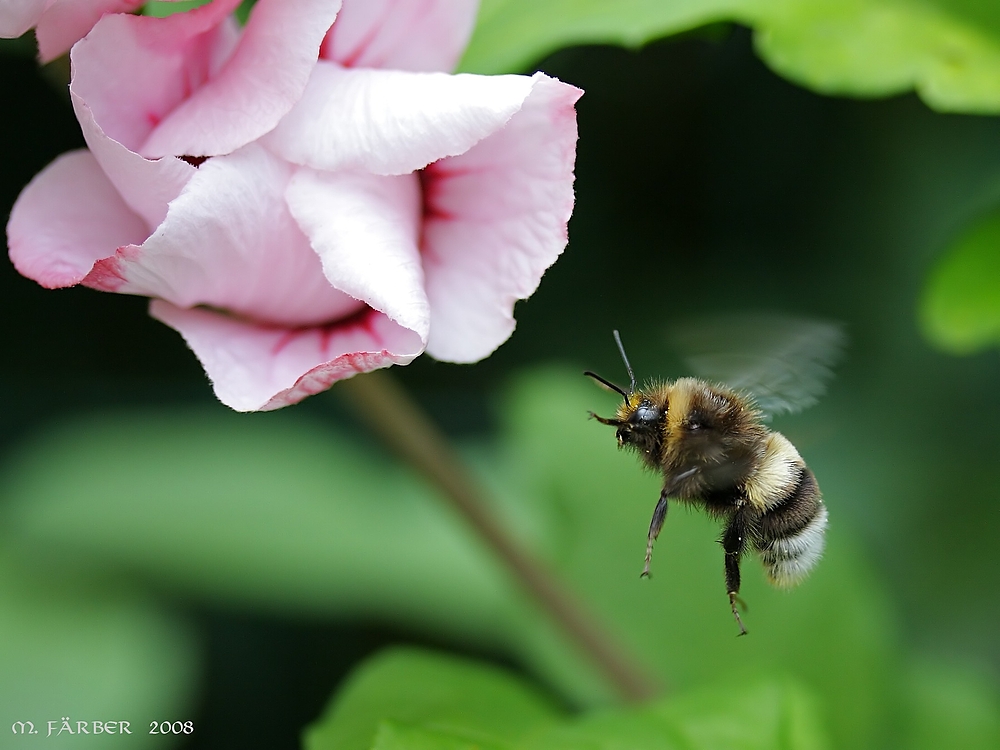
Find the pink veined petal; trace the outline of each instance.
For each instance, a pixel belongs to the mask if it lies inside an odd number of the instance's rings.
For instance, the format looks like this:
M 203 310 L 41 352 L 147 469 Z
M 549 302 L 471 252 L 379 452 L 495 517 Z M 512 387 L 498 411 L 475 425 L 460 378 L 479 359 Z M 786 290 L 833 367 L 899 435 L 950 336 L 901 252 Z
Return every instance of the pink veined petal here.
M 394 322 L 418 333 L 422 341 L 427 339 L 429 312 L 418 245 L 421 210 L 420 186 L 416 175 L 385 176 L 347 172 L 329 173 L 300 168 L 290 181 L 286 194 L 289 209 L 322 261 L 324 273 L 332 285 L 385 314 Z
M 36 30 L 40 58 L 42 62 L 48 62 L 66 52 L 79 40 L 84 37 L 104 14 L 131 12 L 143 4 L 144 0 L 54 0 L 39 21 Z
M 431 306 L 431 328 L 427 351 L 438 360 L 472 363 L 488 355 L 507 339 L 514 329 L 513 308 L 516 301 L 532 295 L 546 269 L 555 261 L 567 243 L 567 224 L 573 208 L 573 171 L 577 133 L 574 105 L 583 91 L 541 74 L 534 74 L 532 94 L 506 127 L 460 156 L 435 163 L 425 171 L 425 213 L 423 254 L 428 296 Z
M 335 381 L 395 364 L 407 364 L 422 352 L 423 343 L 415 333 L 394 323 L 376 311 L 366 311 L 345 320 L 320 327 L 294 329 L 256 325 L 204 309 L 182 309 L 161 301 L 152 301 L 150 315 L 180 332 L 203 366 L 220 401 L 238 411 L 268 411 L 292 404 L 330 387 Z
M 4 0 L 0 7 L 0 38 L 15 38 L 20 36 L 36 25 L 46 7 L 53 0 Z
M 131 245 L 119 249 L 115 256 L 98 262 L 83 283 L 97 289 L 162 298 L 182 308 L 203 305 L 220 308 L 255 321 L 280 326 L 308 326 L 322 324 L 350 315 L 364 304 L 333 288 L 324 276 L 320 260 L 289 213 L 284 196 L 292 168 L 253 143 L 236 153 L 206 160 L 169 208 L 166 219 L 141 246 Z
M 479 4 L 478 0 L 345 0 L 341 13 L 323 44 L 321 56 L 347 67 L 449 72 L 454 69 L 471 36 Z
M 129 209 L 104 175 L 93 156 L 85 150 L 75 150 L 60 156 L 31 181 L 15 202 L 7 228 L 9 255 L 18 272 L 48 288 L 71 286 L 81 281 L 91 270 L 95 262 L 112 255 L 119 246 L 142 241 L 149 234 L 144 222 Z
M 71 86 L 71 99 L 86 142 L 108 179 L 112 182 L 127 205 L 146 221 L 147 226 L 156 227 L 162 222 L 166 215 L 169 202 L 178 196 L 185 185 L 196 172 L 196 168 L 180 159 L 173 157 L 167 157 L 157 160 L 148 160 L 106 135 L 97 123 L 89 106 L 73 91 Z
M 200 156 L 228 153 L 256 139 L 273 128 L 302 95 L 316 62 L 323 37 L 334 21 L 340 6 L 339 0 L 259 0 L 253 10 L 235 51 L 219 72 L 193 91 L 159 123 L 142 148 L 142 153 L 151 157 L 182 154 Z
M 240 0 L 215 0 L 210 4 L 165 18 L 117 14 L 105 15 L 86 37 L 74 46 L 71 53 L 72 67 L 71 89 L 92 111 L 95 120 L 107 135 L 137 154 L 155 127 L 196 90 L 203 86 L 224 62 L 221 58 L 232 51 L 233 39 L 231 13 Z M 171 155 L 197 155 L 178 150 Z
M 514 75 L 488 76 L 347 69 L 321 61 L 316 67 L 300 102 L 262 142 L 275 152 L 295 163 L 326 170 L 358 169 L 384 175 L 407 174 L 443 157 L 460 154 L 499 129 L 520 109 L 534 87 L 532 78 Z

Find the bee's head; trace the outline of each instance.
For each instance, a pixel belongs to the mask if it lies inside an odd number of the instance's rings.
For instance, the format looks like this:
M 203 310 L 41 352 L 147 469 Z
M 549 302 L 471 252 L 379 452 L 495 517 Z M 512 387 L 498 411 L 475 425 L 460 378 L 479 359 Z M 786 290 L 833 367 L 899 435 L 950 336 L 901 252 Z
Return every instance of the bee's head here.
M 663 410 L 640 391 L 626 396 L 625 402 L 619 409 L 615 419 L 609 420 L 594 415 L 600 422 L 618 427 L 616 434 L 619 446 L 634 445 L 643 448 L 657 441 L 661 433 L 661 422 L 664 414 Z
M 620 447 L 628 446 L 636 448 L 643 454 L 650 455 L 656 452 L 662 438 L 662 423 L 666 405 L 658 405 L 641 391 L 637 391 L 635 377 L 624 351 L 617 329 L 614 336 L 630 378 L 630 387 L 628 391 L 590 371 L 583 373 L 606 387 L 620 394 L 625 402 L 619 407 L 615 418 L 605 418 L 591 412 L 591 416 L 603 424 L 617 427 L 616 436 Z

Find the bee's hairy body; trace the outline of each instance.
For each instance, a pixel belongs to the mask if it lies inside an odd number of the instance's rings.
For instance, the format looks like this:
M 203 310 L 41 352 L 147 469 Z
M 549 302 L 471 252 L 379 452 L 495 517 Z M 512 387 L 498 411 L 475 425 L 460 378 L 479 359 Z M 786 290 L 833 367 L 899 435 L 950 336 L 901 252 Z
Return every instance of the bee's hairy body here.
M 648 576 L 652 547 L 666 516 L 668 498 L 700 506 L 726 524 L 721 540 L 725 553 L 725 576 L 731 607 L 742 633 L 746 633 L 736 606 L 740 584 L 740 557 L 750 549 L 759 554 L 770 582 L 778 586 L 796 585 L 815 565 L 823 551 L 827 514 L 814 476 L 789 440 L 765 427 L 751 399 L 737 392 L 692 377 L 622 393 L 625 399 L 612 420 L 594 415 L 602 423 L 616 426 L 619 446 L 635 450 L 648 467 L 663 474 L 664 486 L 650 525 L 644 574 Z

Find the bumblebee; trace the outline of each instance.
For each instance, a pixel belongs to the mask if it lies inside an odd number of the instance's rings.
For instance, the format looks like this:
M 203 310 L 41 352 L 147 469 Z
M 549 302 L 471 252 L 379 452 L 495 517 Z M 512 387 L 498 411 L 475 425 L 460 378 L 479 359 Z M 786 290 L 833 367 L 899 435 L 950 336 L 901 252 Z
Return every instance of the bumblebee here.
M 784 436 L 765 427 L 767 414 L 747 388 L 731 388 L 691 376 L 639 389 L 617 330 L 613 333 L 630 379 L 628 391 L 588 370 L 584 374 L 621 395 L 624 401 L 613 418 L 590 415 L 602 424 L 615 427 L 619 447 L 635 451 L 647 467 L 662 474 L 664 484 L 649 527 L 642 578 L 649 575 L 653 545 L 666 519 L 669 498 L 698 506 L 725 523 L 720 542 L 724 550 L 724 572 L 731 611 L 743 636 L 747 632 L 739 612 L 740 560 L 747 551 L 757 552 L 770 583 L 781 588 L 797 584 L 812 570 L 822 556 L 828 516 L 815 477 L 792 444 Z M 820 378 L 829 370 L 813 356 L 812 372 L 799 373 L 792 398 L 763 388 L 772 411 L 792 411 L 815 399 Z M 839 343 L 839 331 L 827 326 L 799 338 L 826 356 Z

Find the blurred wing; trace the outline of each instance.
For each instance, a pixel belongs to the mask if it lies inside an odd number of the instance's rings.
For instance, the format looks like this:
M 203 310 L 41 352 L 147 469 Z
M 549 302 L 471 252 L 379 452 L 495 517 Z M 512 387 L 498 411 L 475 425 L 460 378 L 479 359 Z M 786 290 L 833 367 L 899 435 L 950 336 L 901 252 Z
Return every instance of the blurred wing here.
M 832 372 L 831 368 L 841 354 L 845 340 L 841 326 L 829 322 L 765 313 L 722 315 L 696 319 L 674 326 L 669 334 L 672 343 L 695 375 L 750 394 L 764 413 L 770 416 L 798 411 L 814 404 L 823 393 Z

